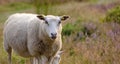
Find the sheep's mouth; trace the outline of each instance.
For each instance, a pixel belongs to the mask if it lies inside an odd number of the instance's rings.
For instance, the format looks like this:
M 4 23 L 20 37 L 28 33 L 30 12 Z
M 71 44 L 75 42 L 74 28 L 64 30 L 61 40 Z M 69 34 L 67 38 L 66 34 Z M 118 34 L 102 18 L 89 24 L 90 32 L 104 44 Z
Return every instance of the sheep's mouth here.
M 52 36 L 51 39 L 55 40 L 57 37 L 56 36 Z
M 55 36 L 51 36 L 50 39 L 51 40 L 53 41 L 56 40 L 57 37 Z

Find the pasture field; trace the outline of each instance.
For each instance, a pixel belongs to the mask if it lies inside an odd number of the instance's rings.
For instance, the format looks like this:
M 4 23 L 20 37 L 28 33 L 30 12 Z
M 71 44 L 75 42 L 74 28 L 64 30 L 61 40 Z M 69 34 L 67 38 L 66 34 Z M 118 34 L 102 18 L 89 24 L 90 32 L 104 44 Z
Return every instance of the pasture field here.
M 110 23 L 103 22 L 104 19 L 108 12 L 112 9 L 118 6 L 120 6 L 120 1 L 118 0 L 80 0 L 75 1 L 73 0 L 69 0 L 71 1 L 66 0 L 66 2 L 64 3 L 60 3 L 53 5 L 47 6 L 49 7 L 44 6 L 40 6 L 40 14 L 45 14 L 46 11 L 48 13 L 46 14 L 59 15 L 69 15 L 70 17 L 71 18 L 64 22 L 63 23 L 63 30 L 62 35 L 63 43 L 63 47 L 62 49 L 64 52 L 61 57 L 62 57 L 61 63 L 59 64 L 120 64 L 120 25 L 117 23 L 112 22 Z M 19 2 L 15 3 L 9 3 L 0 5 L 0 64 L 7 64 L 7 54 L 4 50 L 3 45 L 3 29 L 5 20 L 9 17 L 8 16 L 14 13 L 36 13 L 36 8 L 34 5 L 34 4 L 26 2 Z M 19 56 L 13 52 L 12 58 L 13 64 L 30 64 L 28 59 L 23 58 Z M 53 1 L 55 0 L 51 0 Z M 63 1 L 65 0 L 61 0 Z

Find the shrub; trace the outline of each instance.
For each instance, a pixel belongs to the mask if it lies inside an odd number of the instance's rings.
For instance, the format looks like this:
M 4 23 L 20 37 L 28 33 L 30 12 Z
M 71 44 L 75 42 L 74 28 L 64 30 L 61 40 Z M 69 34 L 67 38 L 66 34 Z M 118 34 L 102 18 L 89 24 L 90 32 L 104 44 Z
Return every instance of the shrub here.
M 120 25 L 120 6 L 118 6 L 114 8 L 108 12 L 106 18 L 105 16 L 104 22 L 112 22 L 119 23 Z
M 72 34 L 72 33 L 76 33 L 80 31 L 82 28 L 81 23 L 82 19 L 80 17 L 78 20 L 73 23 L 69 23 L 64 26 L 63 25 L 62 35 L 68 36 Z
M 62 35 L 67 35 L 68 36 L 72 34 L 75 30 L 74 28 L 75 26 L 69 23 L 67 24 L 64 26 L 63 25 Z

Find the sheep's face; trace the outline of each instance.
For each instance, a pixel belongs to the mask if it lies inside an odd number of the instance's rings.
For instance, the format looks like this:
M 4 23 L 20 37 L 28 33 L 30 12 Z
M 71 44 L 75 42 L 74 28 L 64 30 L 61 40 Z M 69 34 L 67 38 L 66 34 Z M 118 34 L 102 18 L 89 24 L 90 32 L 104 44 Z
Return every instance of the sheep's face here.
M 61 29 L 61 21 L 65 20 L 69 17 L 67 16 L 58 16 L 48 15 L 46 16 L 40 15 L 36 17 L 38 17 L 38 18 L 44 21 L 45 25 L 45 30 L 49 38 L 50 36 L 50 39 L 54 39 L 52 40 L 56 39 L 56 38 L 58 34 Z

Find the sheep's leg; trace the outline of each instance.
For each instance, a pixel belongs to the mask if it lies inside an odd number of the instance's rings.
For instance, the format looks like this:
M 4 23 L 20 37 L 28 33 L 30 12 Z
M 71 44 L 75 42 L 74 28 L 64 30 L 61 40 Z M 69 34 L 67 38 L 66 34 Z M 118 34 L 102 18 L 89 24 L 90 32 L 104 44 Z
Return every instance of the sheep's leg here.
M 12 49 L 10 48 L 8 52 L 8 59 L 9 63 L 7 64 L 12 64 L 11 57 Z
M 60 55 L 64 52 L 62 51 L 60 51 L 51 59 L 50 64 L 59 64 L 61 59 Z
M 55 57 L 50 58 L 48 62 L 50 62 L 47 64 L 59 64 L 60 60 L 60 57 L 55 56 Z
M 30 60 L 30 64 L 33 64 L 33 58 L 28 59 Z
M 60 55 L 59 57 L 57 56 L 56 56 L 52 58 L 50 62 L 50 64 L 59 64 L 61 59 Z
M 49 64 L 59 64 L 61 59 L 60 57 L 54 57 L 51 63 Z
M 34 64 L 38 64 L 38 59 L 39 58 L 35 57 L 34 56 L 32 64 L 33 63 Z
M 55 57 L 48 58 L 50 59 L 48 61 L 47 57 L 43 56 L 35 57 L 31 60 L 33 60 L 31 64 L 59 64 L 60 62 L 60 55 L 56 55 Z
M 39 57 L 35 57 L 31 60 L 33 60 L 32 63 L 33 64 L 48 64 L 47 61 L 48 60 L 47 57 L 43 56 L 37 56 Z
M 49 59 L 47 64 L 53 64 L 53 58 L 49 58 Z
M 30 64 L 38 64 L 38 58 L 36 57 L 32 57 L 34 58 L 30 58 Z
M 8 64 L 12 64 L 11 58 L 12 48 L 11 47 L 7 50 L 6 50 L 8 54 Z
M 12 64 L 11 57 L 12 49 L 5 41 L 4 43 L 4 48 L 8 55 L 8 64 Z
M 42 55 L 43 56 L 39 57 L 39 61 L 38 59 L 39 64 L 47 64 L 48 59 L 47 58 L 46 56 Z

